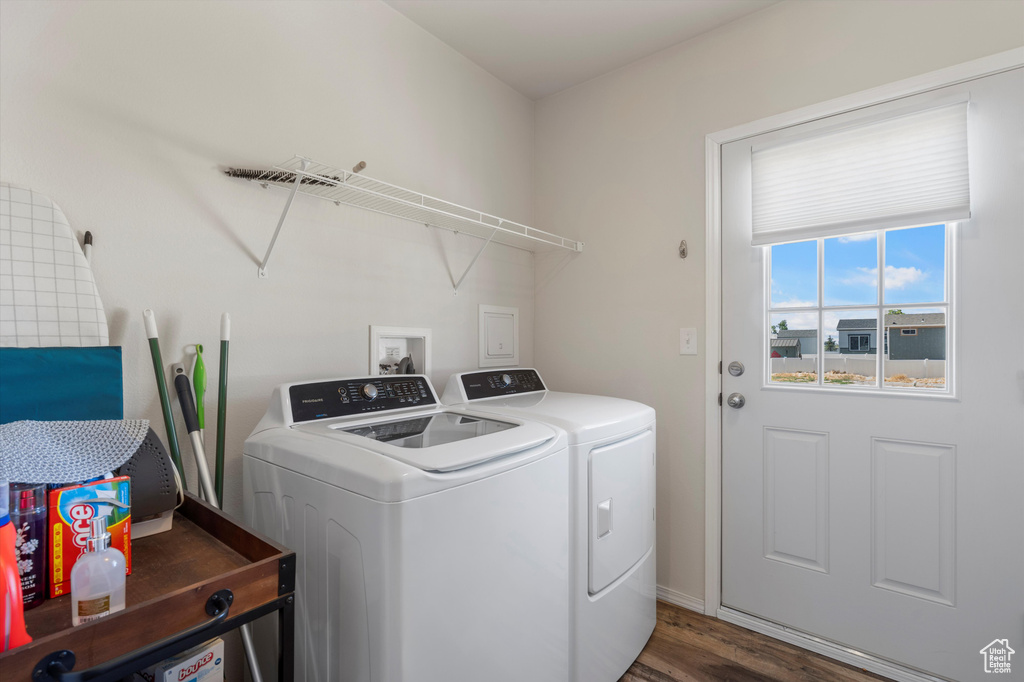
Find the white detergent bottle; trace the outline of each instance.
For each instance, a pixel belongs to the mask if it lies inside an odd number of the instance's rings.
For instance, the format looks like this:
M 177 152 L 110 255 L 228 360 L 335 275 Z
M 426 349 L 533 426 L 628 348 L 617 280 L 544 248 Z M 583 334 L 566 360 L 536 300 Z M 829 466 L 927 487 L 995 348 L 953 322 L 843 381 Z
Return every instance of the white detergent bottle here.
M 122 552 L 110 546 L 111 537 L 107 529 L 107 516 L 100 516 L 90 519 L 89 534 L 85 553 L 78 558 L 71 571 L 72 624 L 76 626 L 111 614 L 125 608 L 125 579 L 126 561 Z

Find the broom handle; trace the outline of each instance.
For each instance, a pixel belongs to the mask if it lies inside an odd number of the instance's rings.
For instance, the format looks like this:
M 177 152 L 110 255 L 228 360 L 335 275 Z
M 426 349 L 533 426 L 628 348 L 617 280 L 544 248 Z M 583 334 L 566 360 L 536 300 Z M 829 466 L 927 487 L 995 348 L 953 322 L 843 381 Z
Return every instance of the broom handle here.
M 224 456 L 226 432 L 227 392 L 229 349 L 230 327 L 230 317 L 228 313 L 223 313 L 221 321 L 221 335 L 219 373 L 217 432 L 215 466 L 215 487 L 218 499 L 222 499 L 223 495 L 224 461 Z
M 177 436 L 164 372 L 164 368 L 160 349 L 155 316 L 151 309 L 146 309 L 143 314 L 151 353 L 154 370 L 168 441 L 168 445 L 174 465 L 178 471 L 183 487 L 187 491 L 187 485 L 180 454 Z

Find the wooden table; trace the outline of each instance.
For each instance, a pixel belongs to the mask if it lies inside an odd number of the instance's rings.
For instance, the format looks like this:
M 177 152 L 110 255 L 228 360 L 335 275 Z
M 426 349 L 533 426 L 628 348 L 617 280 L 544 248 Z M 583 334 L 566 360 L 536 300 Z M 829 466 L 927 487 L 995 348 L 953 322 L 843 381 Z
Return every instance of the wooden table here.
M 279 643 L 278 679 L 287 682 L 293 680 L 295 553 L 243 526 L 189 493 L 183 505 L 174 513 L 173 530 L 132 541 L 132 574 L 126 579 L 126 609 L 102 619 L 72 628 L 70 595 L 48 600 L 26 614 L 26 623 L 33 642 L 0 655 L 0 682 L 39 682 L 114 681 L 277 610 Z

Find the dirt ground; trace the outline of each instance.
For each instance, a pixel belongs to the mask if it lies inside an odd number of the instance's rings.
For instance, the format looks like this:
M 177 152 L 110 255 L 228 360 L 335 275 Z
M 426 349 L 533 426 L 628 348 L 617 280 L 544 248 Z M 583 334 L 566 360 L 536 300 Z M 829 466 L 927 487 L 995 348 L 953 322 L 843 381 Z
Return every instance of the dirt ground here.
M 885 379 L 885 385 L 893 387 L 908 387 L 941 389 L 945 387 L 945 378 L 919 378 L 909 377 L 903 373 Z M 828 384 L 851 385 L 875 385 L 876 381 L 875 377 L 841 372 L 837 370 L 833 370 L 826 373 L 824 377 L 824 383 Z M 817 383 L 817 372 L 772 373 L 771 381 L 775 383 Z

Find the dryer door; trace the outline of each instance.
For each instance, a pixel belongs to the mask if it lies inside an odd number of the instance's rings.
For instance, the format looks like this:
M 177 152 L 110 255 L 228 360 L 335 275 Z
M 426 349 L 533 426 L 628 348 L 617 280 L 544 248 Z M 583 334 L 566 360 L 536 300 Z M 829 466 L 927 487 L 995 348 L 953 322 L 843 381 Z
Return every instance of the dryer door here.
M 654 527 L 655 438 L 652 430 L 646 430 L 629 438 L 593 449 L 589 457 L 589 593 L 596 594 L 623 575 L 641 559 L 654 544 Z

